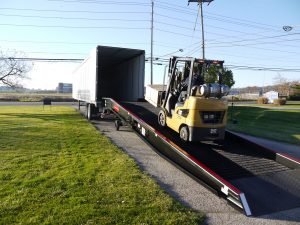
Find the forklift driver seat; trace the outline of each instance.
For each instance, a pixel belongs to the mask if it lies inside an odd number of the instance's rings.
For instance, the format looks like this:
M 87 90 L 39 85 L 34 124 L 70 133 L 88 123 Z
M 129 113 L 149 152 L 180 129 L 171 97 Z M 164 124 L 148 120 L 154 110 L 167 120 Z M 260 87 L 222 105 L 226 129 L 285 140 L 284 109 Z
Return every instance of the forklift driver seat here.
M 172 94 L 171 93 L 168 99 L 167 98 L 166 109 L 169 115 L 172 115 L 172 110 L 174 110 L 176 102 L 177 102 L 177 98 L 179 98 L 174 95 Z

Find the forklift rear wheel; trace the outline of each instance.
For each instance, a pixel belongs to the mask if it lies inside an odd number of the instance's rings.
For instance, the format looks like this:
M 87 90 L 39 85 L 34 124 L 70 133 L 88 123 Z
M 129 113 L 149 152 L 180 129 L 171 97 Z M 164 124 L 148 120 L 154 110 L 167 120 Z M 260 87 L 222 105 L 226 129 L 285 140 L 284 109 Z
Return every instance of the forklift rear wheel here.
M 187 126 L 182 126 L 180 129 L 179 133 L 180 135 L 180 139 L 185 142 L 187 142 L 189 139 L 189 130 Z
M 165 127 L 166 125 L 166 115 L 164 111 L 162 110 L 161 109 L 158 115 L 158 122 L 161 127 Z

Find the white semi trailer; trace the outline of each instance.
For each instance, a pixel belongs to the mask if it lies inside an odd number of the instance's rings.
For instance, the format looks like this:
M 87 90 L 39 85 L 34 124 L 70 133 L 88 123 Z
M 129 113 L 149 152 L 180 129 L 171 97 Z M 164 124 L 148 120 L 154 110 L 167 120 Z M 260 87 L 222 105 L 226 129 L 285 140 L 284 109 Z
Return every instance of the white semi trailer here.
M 101 107 L 103 97 L 108 97 L 123 101 L 137 101 L 144 98 L 144 86 L 145 64 L 145 51 L 143 50 L 104 46 L 103 46 L 98 46 L 92 50 L 88 57 L 83 61 L 73 73 L 73 98 L 81 102 L 85 102 L 86 106 L 86 115 L 89 120 L 98 112 Z

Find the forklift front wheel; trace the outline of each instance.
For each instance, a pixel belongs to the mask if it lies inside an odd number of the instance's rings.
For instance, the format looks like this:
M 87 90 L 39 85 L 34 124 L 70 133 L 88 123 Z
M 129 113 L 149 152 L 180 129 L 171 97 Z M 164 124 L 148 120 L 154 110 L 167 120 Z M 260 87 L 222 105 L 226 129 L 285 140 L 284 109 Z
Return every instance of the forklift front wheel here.
M 179 132 L 180 138 L 182 141 L 187 142 L 189 141 L 189 131 L 188 127 L 184 125 L 184 126 L 181 127 Z
M 161 109 L 158 115 L 158 122 L 161 127 L 165 127 L 166 125 L 166 115 L 164 111 L 162 110 Z

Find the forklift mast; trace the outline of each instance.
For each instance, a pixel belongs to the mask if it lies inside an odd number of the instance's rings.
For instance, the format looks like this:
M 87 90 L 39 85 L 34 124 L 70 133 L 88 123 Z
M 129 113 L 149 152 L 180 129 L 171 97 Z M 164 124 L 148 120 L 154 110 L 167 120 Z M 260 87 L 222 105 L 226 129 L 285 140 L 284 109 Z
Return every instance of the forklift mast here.
M 178 64 L 179 62 L 184 63 L 190 67 L 188 77 L 189 75 L 189 84 L 187 90 L 187 95 L 189 96 L 191 92 L 191 85 L 194 66 L 195 63 L 202 65 L 202 70 L 201 75 L 204 79 L 204 73 L 206 69 L 210 68 L 211 65 L 218 65 L 222 70 L 224 61 L 217 60 L 213 60 L 199 59 L 191 57 L 175 57 L 175 56 L 169 59 L 169 67 L 168 74 L 169 80 L 167 84 L 167 87 L 163 103 L 162 108 L 165 108 L 167 103 L 168 98 L 170 94 L 176 94 L 172 92 L 174 92 L 179 91 L 176 86 L 179 78 Z M 218 83 L 222 85 L 222 73 L 218 73 Z

